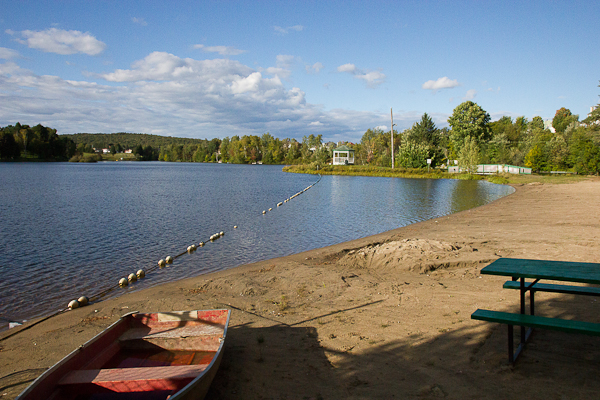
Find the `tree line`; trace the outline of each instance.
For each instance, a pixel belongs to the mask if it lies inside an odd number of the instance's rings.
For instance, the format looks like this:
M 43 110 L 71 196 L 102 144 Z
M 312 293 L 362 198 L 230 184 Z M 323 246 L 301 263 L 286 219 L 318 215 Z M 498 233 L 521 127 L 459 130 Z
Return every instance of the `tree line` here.
M 0 127 L 0 159 L 5 160 L 30 159 L 51 160 L 62 161 L 67 160 L 75 154 L 76 150 L 76 145 L 70 138 L 58 135 L 56 129 L 45 127 L 40 124 L 33 127 L 26 125 L 21 125 L 18 121 L 15 125 L 11 125 L 4 127 Z
M 505 116 L 494 122 L 490 122 L 490 115 L 477 104 L 469 100 L 457 106 L 448 120 L 450 128 L 438 129 L 427 113 L 410 128 L 401 132 L 393 131 L 395 166 L 411 168 L 426 168 L 428 158 L 434 167 L 444 164 L 454 165 L 455 159 L 463 170 L 473 172 L 477 164 L 505 164 L 530 167 L 535 172 L 560 171 L 575 172 L 583 174 L 600 174 L 600 104 L 582 121 L 568 109 L 564 107 L 556 111 L 550 125 L 546 125 L 541 117 L 537 116 L 530 120 L 524 117 L 517 117 L 514 121 L 511 117 Z M 368 129 L 359 143 L 353 146 L 356 156 L 356 163 L 383 166 L 391 166 L 391 131 L 384 132 L 378 129 Z
M 567 108 L 558 109 L 550 124 L 545 124 L 539 115 L 530 120 L 522 116 L 513 119 L 507 115 L 494 122 L 490 122 L 490 115 L 473 101 L 465 101 L 456 107 L 448 120 L 449 128 L 439 129 L 427 113 L 411 127 L 401 132 L 394 130 L 393 150 L 390 130 L 368 129 L 363 135 L 359 143 L 345 143 L 355 150 L 355 163 L 386 167 L 391 166 L 392 149 L 396 166 L 407 168 L 427 168 L 430 160 L 430 166 L 453 165 L 456 159 L 461 168 L 472 172 L 477 164 L 505 164 L 529 167 L 538 172 L 551 171 L 568 171 L 586 174 L 600 174 L 600 104 L 582 121 Z M 32 127 L 18 124 L 0 129 L 0 158 L 5 160 L 32 157 L 48 160 L 78 159 L 96 149 L 107 148 L 114 154 L 131 148 L 138 160 L 281 164 L 325 164 L 331 162 L 334 143 L 323 143 L 322 135 L 304 136 L 301 141 L 294 139 L 279 139 L 267 133 L 260 136 L 252 135 L 226 137 L 222 139 L 192 139 L 130 133 L 57 135 L 56 130 L 39 125 Z

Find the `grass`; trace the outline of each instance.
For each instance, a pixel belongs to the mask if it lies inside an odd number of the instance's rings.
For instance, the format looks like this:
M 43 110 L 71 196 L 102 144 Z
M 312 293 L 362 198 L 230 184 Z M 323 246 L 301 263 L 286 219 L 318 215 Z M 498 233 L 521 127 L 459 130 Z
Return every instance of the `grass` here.
M 574 183 L 587 179 L 587 176 L 566 174 L 533 174 L 529 175 L 503 174 L 486 175 L 454 174 L 436 170 L 398 168 L 382 167 L 366 165 L 360 166 L 355 165 L 343 166 L 338 166 L 328 165 L 322 166 L 317 169 L 314 164 L 308 165 L 297 165 L 287 166 L 283 168 L 283 172 L 328 175 L 363 176 L 407 178 L 420 179 L 451 179 L 474 180 L 486 180 L 492 183 L 499 184 L 527 184 L 536 182 L 543 183 L 557 184 Z
M 127 154 L 123 153 L 117 153 L 113 155 L 109 153 L 107 154 L 102 154 L 102 157 L 103 161 L 120 161 L 122 157 L 123 161 L 136 161 L 136 155 L 132 153 Z

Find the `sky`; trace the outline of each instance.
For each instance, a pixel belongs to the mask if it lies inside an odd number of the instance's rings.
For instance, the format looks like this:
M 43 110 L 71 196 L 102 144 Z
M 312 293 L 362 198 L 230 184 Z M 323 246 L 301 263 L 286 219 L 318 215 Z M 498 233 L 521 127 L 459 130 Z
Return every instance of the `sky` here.
M 207 139 L 268 133 L 282 139 L 322 134 L 323 140 L 359 142 L 367 128 L 391 129 L 390 110 L 398 130 L 408 129 L 427 112 L 439 128 L 446 126 L 453 109 L 466 100 L 476 102 L 496 120 L 503 116 L 551 119 L 559 108 L 566 107 L 583 119 L 600 100 L 600 5 L 595 1 L 168 1 L 32 1 L 0 0 L 0 127 L 15 124 L 42 125 L 57 129 L 59 134 L 128 132 Z

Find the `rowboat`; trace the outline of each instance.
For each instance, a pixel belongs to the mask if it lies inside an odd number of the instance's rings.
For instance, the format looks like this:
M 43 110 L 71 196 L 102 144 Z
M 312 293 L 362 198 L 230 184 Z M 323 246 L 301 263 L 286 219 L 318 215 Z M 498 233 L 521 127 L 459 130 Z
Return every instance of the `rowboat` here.
M 125 315 L 105 330 L 71 353 L 40 376 L 23 392 L 18 396 L 17 400 L 42 399 L 56 400 L 105 399 L 163 399 L 176 400 L 204 398 L 220 364 L 230 314 L 230 310 L 197 310 L 193 311 L 147 313 L 134 312 Z

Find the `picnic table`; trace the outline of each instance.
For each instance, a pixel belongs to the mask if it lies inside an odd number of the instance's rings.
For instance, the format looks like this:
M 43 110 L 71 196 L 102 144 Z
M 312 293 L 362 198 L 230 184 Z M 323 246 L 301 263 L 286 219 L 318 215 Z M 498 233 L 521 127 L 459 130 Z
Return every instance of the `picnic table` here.
M 547 283 L 540 283 L 540 280 L 571 282 L 583 284 L 600 284 L 600 263 L 588 263 L 505 258 L 500 258 L 482 269 L 481 274 L 508 276 L 512 279 L 504 283 L 503 288 L 520 290 L 520 313 L 512 313 L 478 309 L 472 314 L 471 319 L 508 324 L 508 345 L 509 363 L 514 363 L 529 340 L 534 328 L 541 328 L 573 333 L 581 333 L 591 335 L 600 336 L 600 323 L 552 318 L 535 315 L 535 292 L 547 292 L 594 296 L 600 296 L 600 287 Z M 514 352 L 513 326 L 521 326 L 520 344 Z M 529 314 L 527 314 L 527 307 L 526 296 L 529 292 Z

